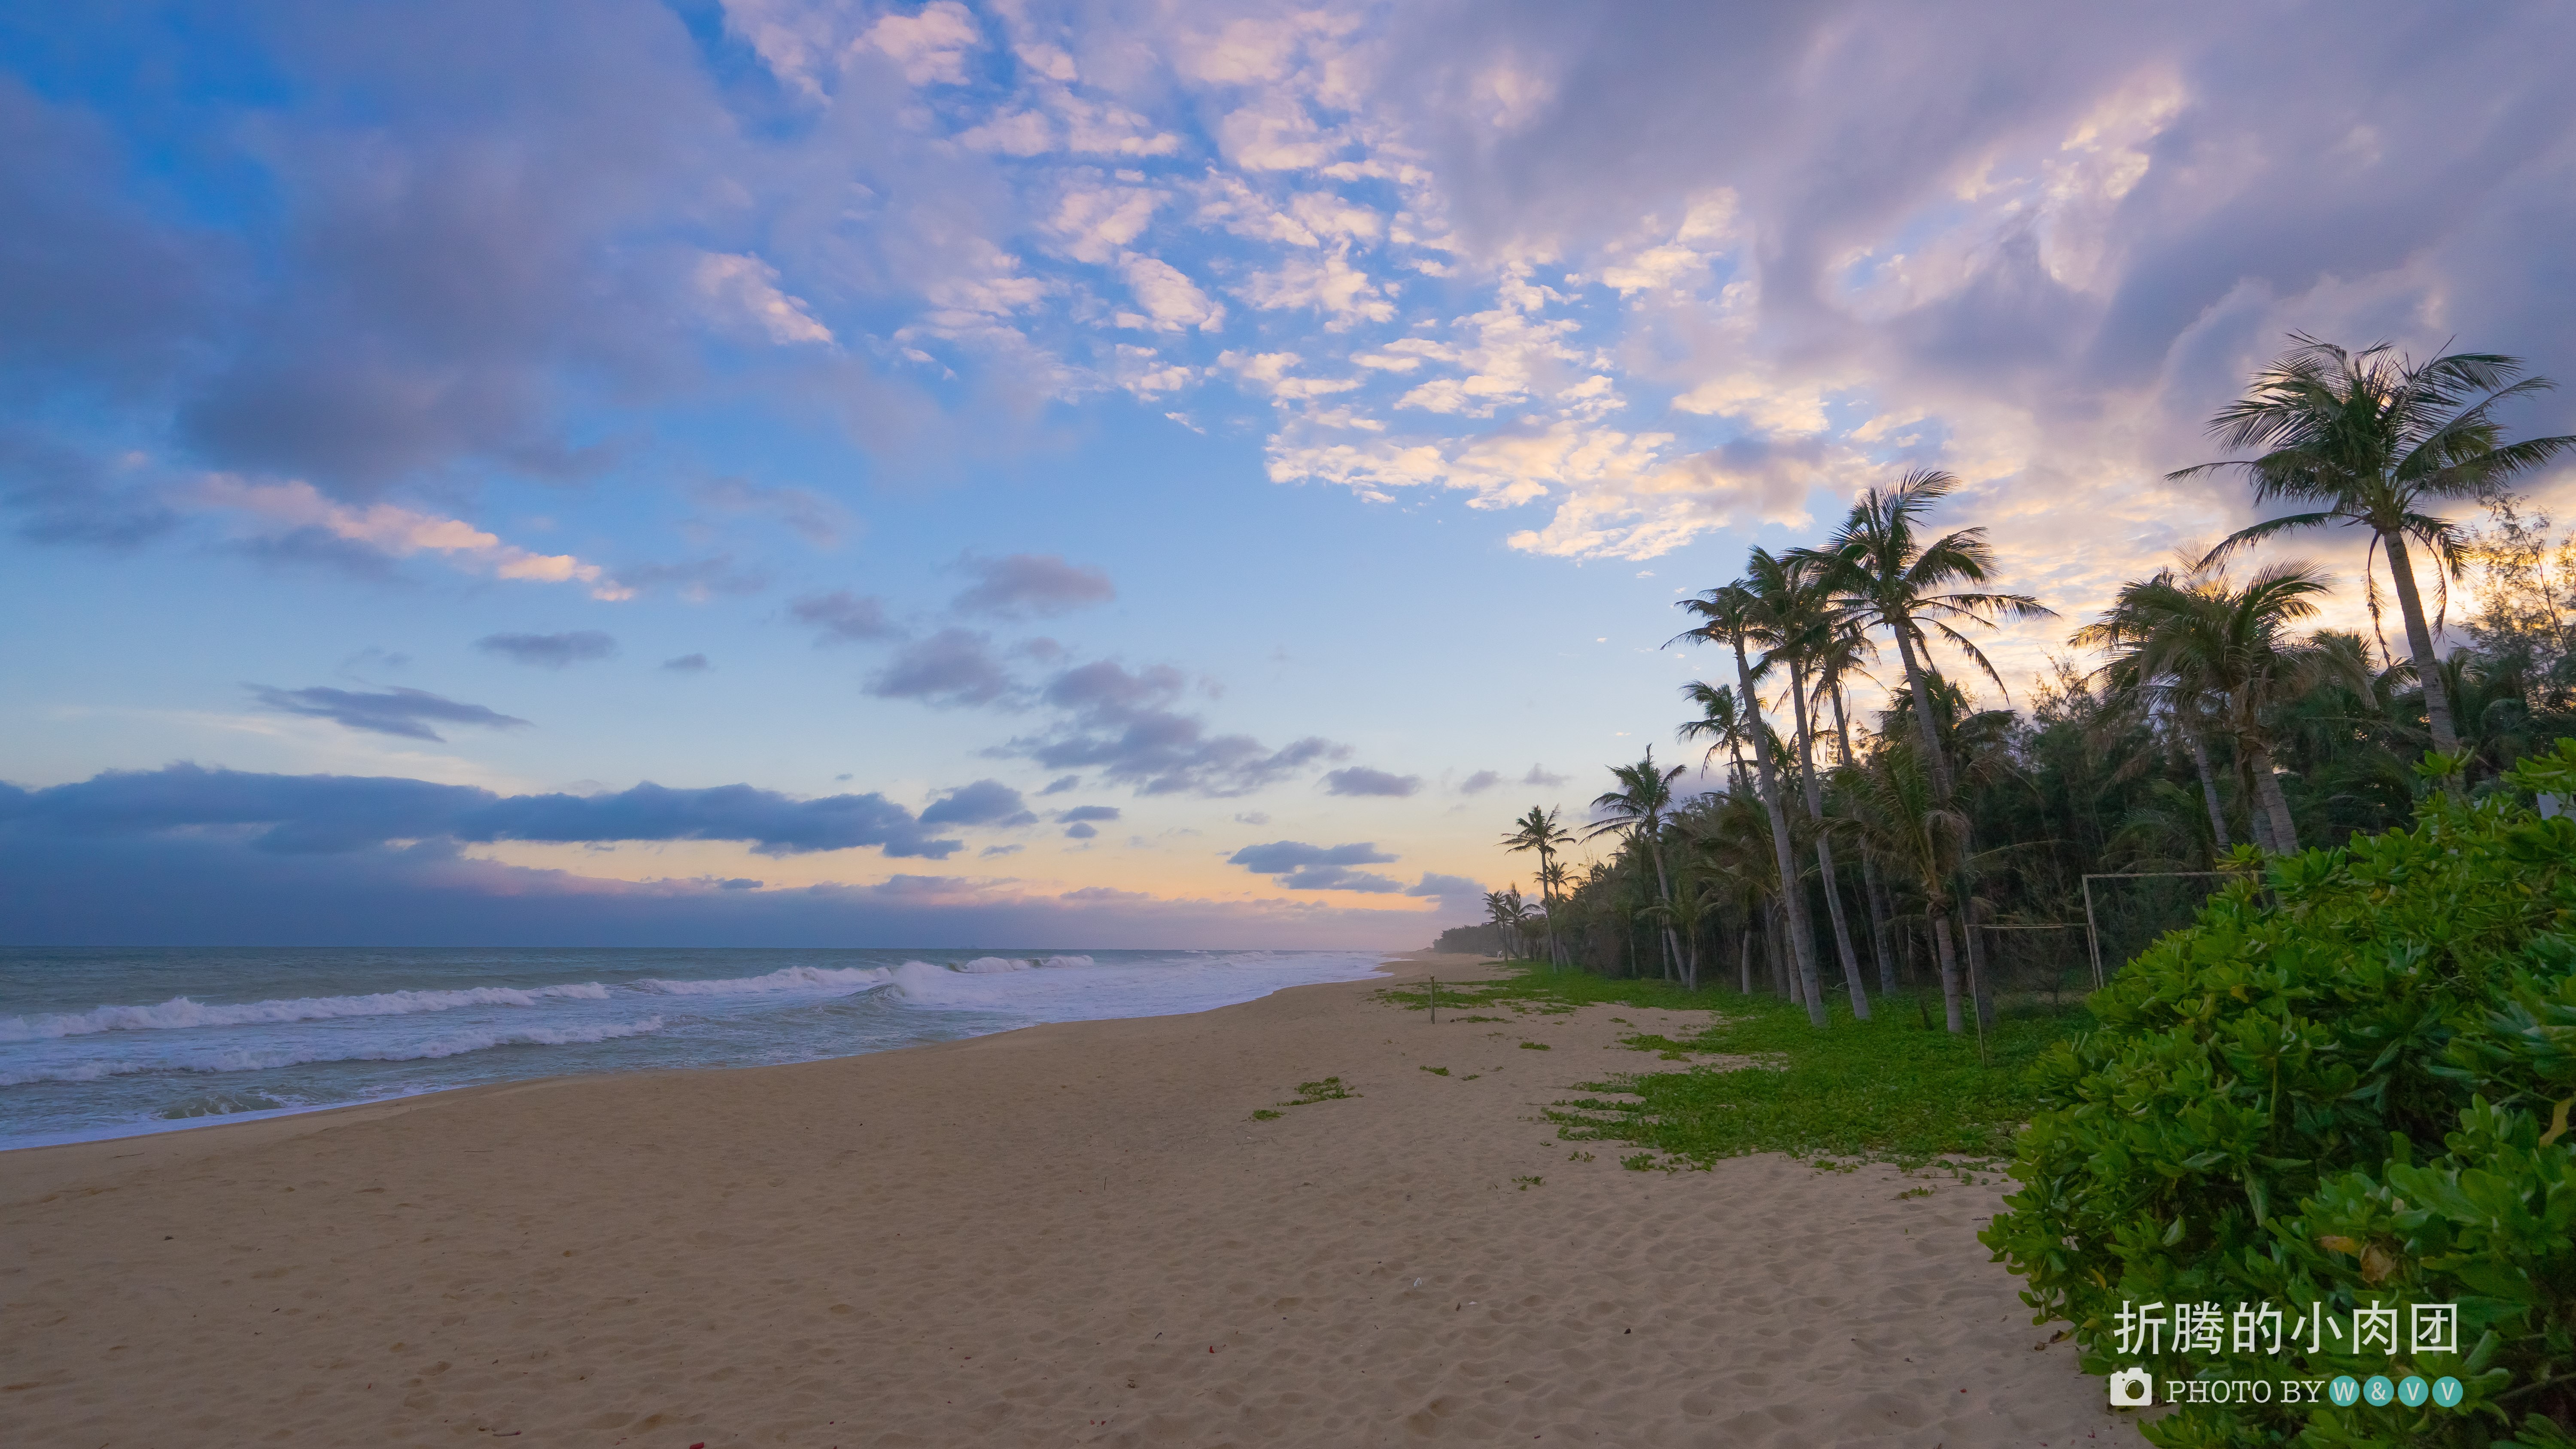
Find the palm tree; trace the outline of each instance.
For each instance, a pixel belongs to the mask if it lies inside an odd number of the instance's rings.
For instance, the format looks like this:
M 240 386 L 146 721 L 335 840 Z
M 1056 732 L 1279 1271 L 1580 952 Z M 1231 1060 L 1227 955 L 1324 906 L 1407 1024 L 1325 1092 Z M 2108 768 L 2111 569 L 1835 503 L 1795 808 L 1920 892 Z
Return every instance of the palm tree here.
M 1802 792 L 1838 955 L 1857 1020 L 1869 1020 L 1870 1009 L 1840 896 L 1830 835 L 1826 829 L 1822 798 L 1813 761 L 1814 732 L 1809 721 L 1807 669 L 1835 632 L 1836 622 L 1822 584 L 1823 570 L 1811 556 L 1782 560 L 1757 546 L 1748 559 L 1747 585 L 1761 602 L 1767 640 L 1772 646 L 1765 658 L 1783 661 L 1790 674 L 1795 746 Z
M 1933 802 L 1947 810 L 1955 800 L 1952 774 L 1936 735 L 1924 655 L 1935 632 L 1959 649 L 2001 689 L 2001 675 L 1958 625 L 1996 626 L 1999 620 L 2052 618 L 2056 615 L 2031 596 L 1955 587 L 1987 582 L 1994 573 L 1994 555 L 1981 526 L 1955 530 L 1925 544 L 1917 529 L 1933 505 L 1956 489 L 1956 477 L 1938 470 L 1914 469 L 1903 475 L 1894 487 L 1868 489 L 1824 548 L 1816 552 L 1840 609 L 1867 627 L 1884 628 L 1896 644 L 1906 674 L 1920 748 L 1934 788 Z M 1981 1016 L 1986 1007 L 1980 948 L 1971 919 L 1965 931 L 1969 964 L 1978 981 Z
M 1677 765 L 1659 772 L 1649 746 L 1642 761 L 1634 765 L 1609 767 L 1622 788 L 1597 796 L 1592 807 L 1606 817 L 1585 834 L 1587 840 L 1608 833 L 1621 833 L 1651 861 L 1658 890 L 1653 904 L 1670 902 L 1671 890 L 1662 850 L 1661 835 L 1665 818 L 1673 806 L 1671 784 L 1687 767 Z M 1669 925 L 1664 931 L 1668 965 L 1678 961 L 1679 952 Z
M 1683 943 L 1682 982 L 1687 990 L 1698 990 L 1698 941 L 1701 928 L 1720 905 L 1718 895 L 1700 873 L 1686 869 L 1680 872 L 1679 883 L 1666 901 L 1648 907 L 1644 913 L 1670 930 L 1678 930 Z
M 2324 678 L 2336 677 L 2367 696 L 2371 688 L 2368 677 L 2350 678 L 2359 662 L 2350 652 L 2291 637 L 2290 626 L 2317 613 L 2314 597 L 2330 591 L 2332 581 L 2307 563 L 2291 561 L 2268 566 L 2239 590 L 2217 569 L 2183 576 L 2170 569 L 2124 586 L 2102 618 L 2075 633 L 2074 643 L 2111 652 L 2103 674 L 2117 689 L 2172 708 L 2216 714 L 2237 743 L 2239 760 L 2251 776 L 2257 842 L 2267 850 L 2286 855 L 2299 850 L 2296 827 L 2274 768 L 2277 710 Z
M 2230 467 L 2251 475 L 2256 502 L 2287 501 L 2324 506 L 2251 525 L 2221 542 L 2202 562 L 2213 563 L 2248 544 L 2301 528 L 2346 524 L 2370 529 L 2373 548 L 2385 548 L 2436 751 L 2456 754 L 2461 741 L 2406 545 L 2410 537 L 2432 552 L 2444 583 L 2464 570 L 2460 536 L 2452 522 L 2423 510 L 2433 500 L 2490 499 L 2508 482 L 2576 446 L 2576 436 L 2561 435 L 2505 444 L 2492 412 L 2501 402 L 2553 387 L 2547 378 L 2525 375 L 2522 360 L 2499 354 L 2451 353 L 2418 365 L 2381 343 L 2354 353 L 2302 333 L 2292 333 L 2294 346 L 2256 376 L 2247 394 L 2212 418 L 2209 428 L 2230 450 L 2260 449 L 2258 457 L 2197 465 L 2167 475 L 2175 480 Z M 2377 591 L 2365 556 L 2366 594 L 2377 616 Z
M 1540 859 L 1539 880 L 1543 904 L 1547 911 L 1548 946 L 1551 966 L 1562 965 L 1555 928 L 1556 899 L 1552 888 L 1562 880 L 1562 872 L 1554 866 L 1554 853 L 1557 846 L 1575 842 L 1574 834 L 1559 827 L 1556 810 L 1533 805 L 1526 815 L 1514 821 L 1515 830 L 1501 841 L 1510 852 L 1536 851 Z
M 1799 877 L 1793 860 L 1788 820 L 1780 799 L 1779 782 L 1768 730 L 1764 726 L 1747 647 L 1747 637 L 1763 626 L 1760 600 L 1741 579 L 1676 604 L 1706 621 L 1701 626 L 1676 637 L 1727 643 L 1732 649 L 1737 667 L 1738 693 L 1753 740 L 1762 798 L 1784 902 Z M 1812 1024 L 1822 1028 L 1826 1023 L 1810 923 L 1804 910 L 1784 908 L 1798 975 Z
M 1750 726 L 1733 687 L 1694 681 L 1681 686 L 1681 692 L 1702 710 L 1700 718 L 1685 721 L 1677 730 L 1678 738 L 1685 744 L 1702 739 L 1710 740 L 1703 761 L 1704 766 L 1721 747 L 1729 751 L 1731 763 L 1730 780 L 1740 788 L 1746 776 L 1742 747 L 1750 736 Z
M 1889 740 L 1852 772 L 1853 820 L 1867 847 L 1918 890 L 1924 900 L 1926 925 L 1936 952 L 1947 1030 L 1955 1035 L 1964 1031 L 1959 968 L 1950 933 L 1950 920 L 1956 902 L 1952 887 L 1963 871 L 1967 826 L 1965 815 L 1940 800 L 1936 785 L 1917 750 L 1901 741 Z

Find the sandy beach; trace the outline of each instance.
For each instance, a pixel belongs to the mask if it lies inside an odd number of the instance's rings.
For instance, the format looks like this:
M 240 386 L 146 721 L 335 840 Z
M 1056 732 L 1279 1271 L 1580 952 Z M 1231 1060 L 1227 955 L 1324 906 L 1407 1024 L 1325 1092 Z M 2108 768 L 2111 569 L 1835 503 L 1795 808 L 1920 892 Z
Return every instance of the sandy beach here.
M 1567 1144 L 1538 1113 L 1575 1083 L 1658 1065 L 1614 1038 L 1682 1022 L 1628 1007 L 1480 1022 L 1395 1009 L 1372 982 L 1302 987 L 1201 1015 L 1080 1023 L 790 1067 L 547 1080 L 301 1117 L 0 1155 L 0 1442 L 102 1449 L 267 1443 L 892 1446 L 1507 1444 L 2056 1446 L 2134 1439 L 1973 1238 L 1998 1190 L 1878 1167 L 1827 1173 L 1777 1156 L 1728 1161 L 1707 1172 L 1624 1171 L 1620 1144 Z M 1481 975 L 1467 958 L 1412 957 L 1390 975 Z M 1357 1095 L 1282 1109 L 1299 1083 L 1329 1076 Z

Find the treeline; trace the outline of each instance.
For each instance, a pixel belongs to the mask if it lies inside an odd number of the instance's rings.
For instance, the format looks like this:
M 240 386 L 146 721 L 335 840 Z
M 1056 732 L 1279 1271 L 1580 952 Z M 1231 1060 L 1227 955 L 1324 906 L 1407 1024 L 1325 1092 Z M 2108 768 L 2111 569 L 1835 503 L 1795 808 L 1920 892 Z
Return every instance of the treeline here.
M 1978 639 L 2003 621 L 2056 618 L 2039 599 L 2001 589 L 1984 528 L 1933 525 L 1955 480 L 1926 470 L 1865 493 L 1829 539 L 1781 554 L 1754 549 L 1740 578 L 1681 602 L 1693 624 L 1674 641 L 1715 651 L 1714 681 L 1691 684 L 1679 739 L 1724 771 L 1720 789 L 1677 799 L 1682 764 L 1618 764 L 1581 838 L 1610 852 L 1577 870 L 1566 858 L 1579 839 L 1556 810 L 1532 807 L 1503 842 L 1536 858 L 1536 900 L 1503 891 L 1487 899 L 1496 935 L 1567 967 L 1773 991 L 1803 1003 L 1819 1026 L 1833 997 L 1864 1018 L 1890 994 L 1937 984 L 1947 1029 L 1991 1021 L 2002 997 L 2089 989 L 2088 905 L 2109 969 L 2183 919 L 2223 872 L 2405 822 L 2423 790 L 2485 793 L 2518 756 L 2576 729 L 2576 546 L 2507 489 L 2576 445 L 2576 436 L 2506 441 L 2494 410 L 2550 385 L 2507 356 L 2454 353 L 2418 365 L 2380 346 L 2355 353 L 2299 335 L 2211 425 L 2234 459 L 2177 470 L 2175 479 L 2224 470 L 2244 477 L 2258 502 L 2293 509 L 2122 588 L 2109 610 L 2069 631 L 2069 648 L 2016 709 Z M 2306 562 L 2275 562 L 2241 577 L 2229 564 L 2245 546 L 2312 529 L 2350 529 L 2370 538 L 2363 589 L 2372 619 L 2399 638 L 2310 627 L 2335 579 Z M 2475 586 L 2464 647 L 2438 652 L 2452 585 Z M 1854 689 L 1876 683 L 1890 703 L 1863 713 Z M 2487 512 L 2483 530 L 2449 517 L 2464 505 Z

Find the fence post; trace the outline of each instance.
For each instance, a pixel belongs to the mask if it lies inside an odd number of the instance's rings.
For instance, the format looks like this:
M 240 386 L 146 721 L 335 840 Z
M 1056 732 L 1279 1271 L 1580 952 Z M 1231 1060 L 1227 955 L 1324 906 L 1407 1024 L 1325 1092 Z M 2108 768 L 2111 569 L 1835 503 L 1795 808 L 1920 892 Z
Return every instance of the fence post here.
M 2106 985 L 2089 882 L 2095 877 L 2089 874 L 2082 877 L 2082 885 L 2085 907 L 2088 938 L 2094 981 L 2097 991 Z

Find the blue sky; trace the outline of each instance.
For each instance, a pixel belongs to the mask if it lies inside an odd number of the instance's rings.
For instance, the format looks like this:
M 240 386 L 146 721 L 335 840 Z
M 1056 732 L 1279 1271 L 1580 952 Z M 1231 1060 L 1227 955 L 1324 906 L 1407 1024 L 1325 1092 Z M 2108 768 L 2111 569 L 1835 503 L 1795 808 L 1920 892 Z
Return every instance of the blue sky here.
M 2508 350 L 2566 376 L 2576 156 L 2563 10 L 2174 6 L 2136 15 L 1997 4 L 1934 19 L 1903 7 L 726 3 L 103 6 L 0 22 L 0 607 L 17 623 L 0 642 L 0 940 L 659 940 L 942 945 L 1417 945 L 1523 871 L 1492 840 L 1529 803 L 1581 805 L 1678 718 L 1674 596 L 1731 578 L 1746 546 L 1810 540 L 1861 487 L 1925 463 L 1963 477 L 1956 519 L 1990 525 L 2012 585 L 2079 617 L 2127 576 L 2251 516 L 2229 484 L 2158 481 L 2208 454 L 2198 424 L 2295 328 L 2353 341 Z M 1998 641 L 2009 678 L 2027 678 L 2065 629 L 2038 625 Z M 2563 430 L 2553 399 L 2516 423 Z

